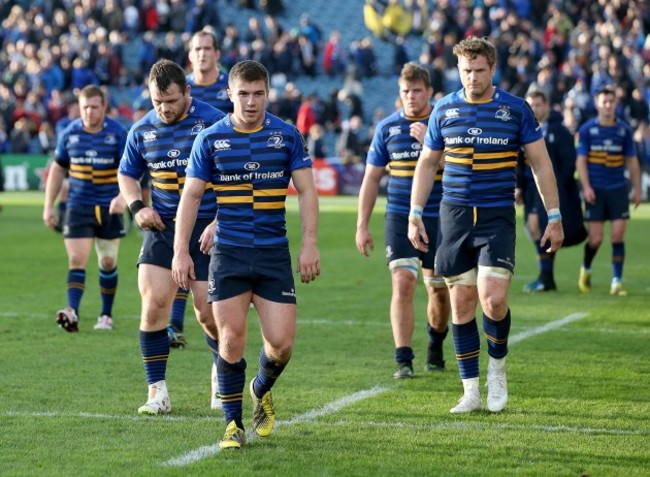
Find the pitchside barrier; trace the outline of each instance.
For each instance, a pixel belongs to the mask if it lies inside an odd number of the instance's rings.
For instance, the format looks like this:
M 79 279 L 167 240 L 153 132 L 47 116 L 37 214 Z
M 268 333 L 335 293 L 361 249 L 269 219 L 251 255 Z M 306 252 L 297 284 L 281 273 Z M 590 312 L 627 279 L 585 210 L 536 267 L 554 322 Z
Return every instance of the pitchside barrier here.
M 2 166 L 2 174 L 0 181 L 6 191 L 44 190 L 49 164 L 52 158 L 47 155 L 15 154 L 0 154 L 0 162 Z M 316 186 L 319 194 L 324 196 L 341 195 L 358 195 L 364 173 L 365 165 L 360 163 L 353 163 L 343 164 L 335 157 L 315 159 L 313 169 Z M 650 164 L 642 166 L 641 176 L 643 201 L 650 201 Z M 385 193 L 387 177 L 385 175 L 381 183 L 380 192 Z M 295 190 L 290 183 L 289 194 L 296 194 Z

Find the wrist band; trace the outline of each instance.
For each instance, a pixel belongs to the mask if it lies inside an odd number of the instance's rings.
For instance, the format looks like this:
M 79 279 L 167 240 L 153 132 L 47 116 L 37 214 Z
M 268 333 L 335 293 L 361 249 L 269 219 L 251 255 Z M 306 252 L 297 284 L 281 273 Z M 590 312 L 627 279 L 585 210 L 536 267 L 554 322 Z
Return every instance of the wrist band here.
M 561 222 L 562 218 L 559 208 L 552 208 L 547 211 L 548 221 L 548 223 L 557 223 Z
M 409 215 L 413 215 L 417 216 L 422 217 L 423 213 L 423 209 L 422 207 L 413 205 L 411 207 Z
M 146 207 L 143 201 L 141 200 L 135 200 L 129 204 L 129 209 L 133 215 L 134 217 L 137 213 L 137 212 Z

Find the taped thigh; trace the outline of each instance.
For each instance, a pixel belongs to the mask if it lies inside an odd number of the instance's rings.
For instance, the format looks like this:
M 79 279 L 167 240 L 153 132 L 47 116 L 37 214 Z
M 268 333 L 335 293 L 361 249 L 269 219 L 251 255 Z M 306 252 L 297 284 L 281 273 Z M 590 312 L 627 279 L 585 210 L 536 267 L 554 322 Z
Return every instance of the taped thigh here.
M 510 281 L 512 279 L 513 273 L 509 270 L 505 268 L 499 267 L 487 266 L 483 266 L 479 265 L 478 270 L 478 276 L 483 277 L 498 278 Z
M 388 266 L 390 271 L 392 272 L 395 270 L 400 268 L 405 269 L 412 273 L 417 280 L 419 273 L 419 262 L 418 258 L 414 257 L 408 258 L 402 258 L 390 261 Z
M 436 276 L 430 277 L 428 276 L 424 276 L 423 279 L 425 285 L 434 288 L 446 288 L 447 286 L 445 280 L 445 278 L 441 276 Z
M 461 285 L 476 286 L 477 282 L 477 268 L 473 268 L 458 275 L 446 276 L 444 278 L 447 286 L 457 285 Z

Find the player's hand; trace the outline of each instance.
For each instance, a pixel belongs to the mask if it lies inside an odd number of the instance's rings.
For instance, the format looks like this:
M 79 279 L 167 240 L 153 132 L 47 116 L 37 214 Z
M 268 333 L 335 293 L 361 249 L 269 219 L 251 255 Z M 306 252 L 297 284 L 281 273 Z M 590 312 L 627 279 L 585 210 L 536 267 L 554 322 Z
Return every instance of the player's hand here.
M 149 207 L 145 207 L 137 212 L 134 217 L 134 218 L 138 224 L 143 230 L 148 231 L 155 229 L 160 231 L 164 231 L 166 227 L 164 223 L 158 213 L 153 209 Z
M 179 286 L 187 290 L 190 290 L 190 280 L 196 280 L 193 261 L 188 252 L 186 251 L 181 253 L 175 253 L 172 262 L 172 278 Z
M 515 188 L 515 202 L 518 206 L 519 205 L 523 204 L 523 192 L 521 188 Z
M 303 245 L 300 251 L 297 264 L 297 271 L 300 275 L 302 283 L 308 283 L 316 279 L 320 274 L 320 259 L 318 250 L 316 246 L 307 246 Z
M 427 129 L 427 125 L 426 125 L 421 122 L 417 121 L 410 124 L 409 128 L 410 130 L 410 136 L 414 138 L 421 144 L 423 144 Z
M 595 204 L 596 198 L 596 194 L 594 190 L 594 189 L 589 186 L 585 187 L 583 187 L 583 195 L 585 202 L 589 203 L 590 204 Z
M 356 245 L 358 252 L 369 258 L 370 251 L 374 251 L 374 242 L 371 234 L 367 228 L 363 229 L 357 229 L 355 240 L 356 240 Z
M 43 221 L 45 226 L 49 228 L 54 229 L 58 223 L 58 219 L 56 215 L 54 207 L 49 206 L 44 208 L 43 213 Z
M 634 208 L 637 209 L 641 203 L 642 202 L 641 191 L 635 189 L 633 193 L 633 202 L 635 206 Z
M 409 216 L 408 237 L 415 248 L 423 252 L 428 252 L 428 248 L 429 240 L 421 216 L 417 215 L 411 214 Z
M 549 223 L 546 228 L 545 232 L 540 241 L 542 245 L 550 241 L 550 246 L 545 252 L 550 253 L 558 251 L 562 245 L 564 238 L 564 234 L 562 224 L 560 221 L 555 223 Z
M 203 254 L 210 254 L 210 251 L 214 243 L 214 238 L 216 230 L 216 219 L 204 229 L 199 239 L 200 249 Z
M 109 214 L 114 215 L 121 215 L 126 210 L 127 206 L 126 202 L 120 194 L 111 200 L 109 207 Z

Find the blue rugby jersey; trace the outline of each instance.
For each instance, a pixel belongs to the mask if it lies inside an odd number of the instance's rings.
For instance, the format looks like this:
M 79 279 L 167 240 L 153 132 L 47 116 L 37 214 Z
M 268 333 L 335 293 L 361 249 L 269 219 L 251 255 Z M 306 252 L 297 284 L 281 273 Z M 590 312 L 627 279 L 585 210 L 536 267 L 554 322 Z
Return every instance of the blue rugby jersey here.
M 166 124 L 160 120 L 153 108 L 140 120 L 134 124 L 129 132 L 126 145 L 118 172 L 139 181 L 147 168 L 151 174 L 152 206 L 161 217 L 171 220 L 175 217 L 185 181 L 187 162 L 194 140 L 200 132 L 224 117 L 224 113 L 206 103 L 193 99 L 187 115 L 173 124 Z M 214 218 L 216 211 L 215 191 L 209 185 L 201 201 L 198 213 L 199 218 Z
M 227 94 L 228 84 L 228 74 L 220 70 L 218 76 L 214 83 L 208 84 L 198 84 L 195 80 L 192 72 L 186 76 L 187 83 L 191 86 L 190 95 L 194 98 L 207 103 L 220 110 L 227 113 L 233 111 L 233 106 Z
M 578 155 L 587 156 L 587 164 L 590 186 L 595 189 L 614 190 L 626 187 L 625 172 L 625 158 L 629 156 L 636 156 L 636 151 L 631 130 L 628 125 L 619 119 L 610 124 L 599 124 L 597 118 L 593 118 L 585 123 L 579 130 L 579 137 L 577 149 Z
M 107 117 L 104 121 L 101 132 L 91 133 L 86 131 L 80 118 L 73 121 L 63 130 L 57 142 L 55 153 L 55 160 L 61 167 L 68 169 L 70 188 L 68 196 L 68 204 L 72 205 L 81 204 L 108 207 L 112 199 L 120 193 L 117 179 L 117 175 L 120 158 L 124 149 L 127 133 L 121 125 L 112 119 Z
M 263 247 L 284 248 L 289 246 L 286 235 L 285 202 L 292 171 L 312 166 L 312 161 L 307 152 L 301 135 L 295 127 L 266 112 L 262 127 L 254 132 L 243 132 L 236 129 L 228 116 L 199 134 L 192 149 L 187 169 L 187 176 L 198 178 L 214 185 L 217 198 L 217 228 L 214 242 L 225 245 L 252 248 Z
M 410 210 L 411 192 L 414 172 L 422 147 L 418 140 L 410 135 L 410 125 L 415 122 L 421 122 L 426 125 L 429 117 L 415 118 L 406 117 L 402 109 L 383 119 L 377 126 L 367 157 L 367 163 L 382 168 L 389 166 L 388 197 L 386 212 L 408 215 Z M 440 167 L 436 175 L 436 182 L 424 208 L 423 215 L 429 217 L 439 217 L 439 206 L 442 195 L 442 167 Z
M 425 138 L 425 145 L 434 151 L 444 150 L 445 167 L 442 180 L 443 186 L 443 202 L 454 205 L 477 207 L 505 207 L 514 205 L 515 172 L 519 148 L 543 138 L 542 130 L 525 100 L 496 88 L 493 97 L 487 101 L 474 103 L 467 100 L 462 90 L 447 95 L 435 105 Z

